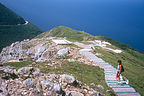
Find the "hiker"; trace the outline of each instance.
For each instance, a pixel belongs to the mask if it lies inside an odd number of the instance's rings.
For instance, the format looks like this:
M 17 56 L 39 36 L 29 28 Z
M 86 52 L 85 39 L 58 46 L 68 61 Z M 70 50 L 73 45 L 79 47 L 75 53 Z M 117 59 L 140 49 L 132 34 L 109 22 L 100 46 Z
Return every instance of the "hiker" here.
M 117 83 L 121 83 L 120 80 L 120 76 L 122 69 L 122 67 L 121 60 L 118 60 L 117 62 L 118 64 L 117 69 L 116 80 L 119 82 Z

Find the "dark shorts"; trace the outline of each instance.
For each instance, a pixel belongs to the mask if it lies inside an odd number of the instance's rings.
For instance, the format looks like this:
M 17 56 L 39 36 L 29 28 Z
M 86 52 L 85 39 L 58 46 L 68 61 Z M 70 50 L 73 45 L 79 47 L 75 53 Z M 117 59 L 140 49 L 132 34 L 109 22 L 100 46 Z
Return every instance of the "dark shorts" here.
M 121 75 L 118 76 L 119 72 L 117 72 L 116 76 L 118 77 Z

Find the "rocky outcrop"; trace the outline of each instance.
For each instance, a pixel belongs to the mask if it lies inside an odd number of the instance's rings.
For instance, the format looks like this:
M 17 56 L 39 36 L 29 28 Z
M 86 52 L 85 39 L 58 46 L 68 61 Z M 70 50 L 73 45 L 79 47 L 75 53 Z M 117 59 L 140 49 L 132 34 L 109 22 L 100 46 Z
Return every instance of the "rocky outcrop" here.
M 75 78 L 73 76 L 65 74 L 61 75 L 60 74 L 60 79 L 62 83 L 70 84 L 71 85 L 75 85 L 73 84 L 77 82 Z
M 19 59 L 17 60 L 22 59 L 28 58 L 27 57 L 26 53 L 27 51 L 28 50 L 23 48 L 25 44 L 29 42 L 29 40 L 27 40 L 20 42 L 16 42 L 12 44 L 10 44 L 12 45 L 5 48 L 4 47 L 0 55 L 0 63 L 5 63 L 7 61 L 12 60 L 16 60 Z
M 23 67 L 19 69 L 18 68 L 17 75 L 22 78 L 34 77 L 42 75 L 42 74 L 39 69 L 32 67 Z
M 47 74 L 41 73 L 39 69 L 32 67 L 23 67 L 19 69 L 17 71 L 14 69 L 10 67 L 0 67 L 0 92 L 0 96 L 8 96 L 6 95 L 15 96 L 82 96 L 86 95 L 89 96 L 98 96 L 96 95 L 90 95 L 93 94 L 96 92 L 94 89 L 88 87 L 82 86 L 81 87 L 73 85 L 75 81 L 78 85 L 82 84 L 72 76 L 70 75 L 64 74 L 60 75 L 52 74 Z M 1 72 L 4 72 L 8 74 L 14 74 L 18 77 L 16 78 L 11 78 L 11 77 L 6 79 L 1 77 L 6 76 L 2 73 Z
M 64 47 L 63 46 L 57 45 L 53 43 L 47 42 L 49 40 L 50 42 L 50 39 L 48 38 L 43 39 L 42 37 L 42 39 L 38 39 L 26 40 L 19 42 L 12 43 L 11 45 L 6 47 L 5 49 L 4 47 L 0 54 L 0 64 L 6 63 L 9 62 L 15 62 L 15 61 L 17 62 L 27 60 L 28 58 L 32 58 L 33 59 L 37 62 L 43 62 L 48 61 L 53 58 L 56 58 L 57 56 L 57 50 L 59 50 Z
M 57 53 L 58 56 L 64 56 L 68 54 L 69 52 L 69 50 L 67 49 L 60 49 Z

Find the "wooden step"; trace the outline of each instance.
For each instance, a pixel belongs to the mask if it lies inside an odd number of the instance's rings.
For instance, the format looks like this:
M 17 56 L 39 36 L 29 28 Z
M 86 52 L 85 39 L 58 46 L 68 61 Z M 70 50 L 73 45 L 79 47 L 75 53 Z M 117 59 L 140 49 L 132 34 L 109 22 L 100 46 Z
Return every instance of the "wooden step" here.
M 117 92 L 115 93 L 119 96 L 141 96 L 139 93 L 135 92 Z
M 134 88 L 130 87 L 132 88 L 111 88 L 116 92 L 136 92 Z

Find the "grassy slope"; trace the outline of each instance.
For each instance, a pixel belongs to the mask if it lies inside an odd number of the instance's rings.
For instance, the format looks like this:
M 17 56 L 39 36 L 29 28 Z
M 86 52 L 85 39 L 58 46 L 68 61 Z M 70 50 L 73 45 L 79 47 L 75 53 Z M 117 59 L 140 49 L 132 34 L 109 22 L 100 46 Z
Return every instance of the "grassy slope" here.
M 72 75 L 78 80 L 83 82 L 81 83 L 84 83 L 97 90 L 97 91 L 102 93 L 102 96 L 103 96 L 104 93 L 107 96 L 115 96 L 115 93 L 113 93 L 112 89 L 107 86 L 104 80 L 104 75 L 103 70 L 98 67 L 94 67 L 83 64 L 82 64 L 75 62 L 64 62 L 60 65 L 62 66 L 60 68 L 58 63 L 57 67 L 52 67 L 48 65 L 48 62 L 39 63 L 32 65 L 33 60 L 32 62 L 30 59 L 28 61 L 20 62 L 15 62 L 3 64 L 6 66 L 11 66 L 16 68 L 17 69 L 18 69 L 25 66 L 30 66 L 39 68 L 43 73 L 48 73 L 63 74 L 67 74 Z M 97 85 L 99 84 L 103 86 L 104 88 L 104 90 L 100 90 L 97 86 L 91 86 L 91 83 L 93 83 Z M 106 92 L 106 90 L 111 90 L 111 92 Z
M 14 42 L 23 40 L 24 39 L 28 38 L 32 38 L 41 33 L 42 31 L 38 28 L 30 23 L 26 25 L 16 25 L 19 24 L 23 24 L 25 23 L 24 19 L 13 12 L 4 6 L 0 3 L 0 52 L 2 48 L 8 45 L 9 45 Z
M 43 37 L 44 36 L 54 36 L 63 37 L 67 37 L 67 39 L 74 41 L 81 41 L 85 38 L 92 40 L 96 39 L 103 40 L 110 42 L 112 45 L 113 43 L 113 47 L 118 48 L 124 51 L 120 54 L 116 54 L 110 51 L 107 51 L 100 48 L 96 48 L 96 52 L 102 53 L 104 56 L 100 58 L 102 58 L 106 61 L 113 65 L 115 68 L 117 65 L 116 63 L 118 59 L 121 59 L 123 63 L 125 70 L 126 71 L 122 74 L 125 76 L 129 79 L 130 83 L 130 85 L 134 87 L 140 94 L 144 95 L 143 88 L 144 90 L 144 81 L 143 83 L 144 74 L 143 76 L 144 70 L 144 54 L 132 48 L 127 45 L 116 41 L 110 38 L 98 36 L 93 36 L 89 34 L 79 31 L 74 30 L 70 28 L 62 26 L 59 26 L 53 29 L 48 32 L 46 32 L 37 36 L 39 38 Z

